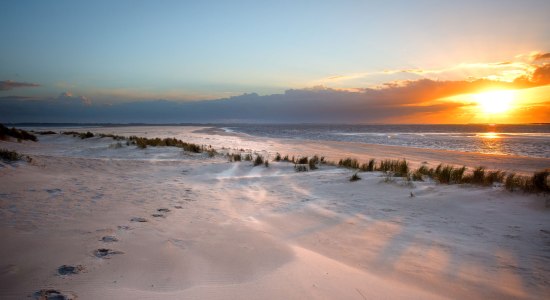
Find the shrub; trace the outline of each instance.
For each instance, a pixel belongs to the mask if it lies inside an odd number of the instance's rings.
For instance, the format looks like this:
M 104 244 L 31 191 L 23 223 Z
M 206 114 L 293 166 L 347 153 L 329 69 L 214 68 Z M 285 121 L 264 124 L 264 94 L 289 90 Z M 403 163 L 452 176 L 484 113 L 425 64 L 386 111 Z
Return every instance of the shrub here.
M 79 135 L 78 135 L 81 139 L 85 139 L 94 137 L 94 134 L 88 131 L 85 133 L 79 133 Z
M 282 159 L 283 161 L 288 162 L 290 161 L 289 158 L 288 154 L 287 156 L 286 154 Z
M 36 134 L 45 135 L 50 135 L 57 134 L 56 132 L 52 131 L 40 131 L 35 133 L 38 133 Z
M 408 173 L 409 169 L 408 162 L 405 160 L 382 160 L 379 165 L 379 166 L 378 170 L 384 172 L 391 172 L 397 177 L 404 177 L 408 176 Z
M 297 159 L 295 163 L 298 164 L 308 164 L 308 157 L 301 157 Z
M 444 166 L 440 164 L 435 170 L 433 175 L 436 180 L 440 183 L 445 184 L 450 184 L 451 182 L 451 175 L 453 171 L 453 167 L 448 165 Z
M 418 169 L 416 171 L 411 174 L 411 180 L 416 181 L 423 181 L 423 177 L 422 173 L 420 173 Z
M 338 164 L 339 166 L 354 169 L 359 169 L 359 164 L 357 160 L 358 159 L 350 158 L 343 159 L 343 160 L 341 159 Z
M 505 174 L 506 173 L 499 170 L 495 170 L 497 171 L 491 171 L 487 173 L 484 180 L 484 184 L 487 185 L 494 185 L 492 184 L 496 182 L 498 183 L 502 183 L 504 180 Z
M 471 183 L 476 184 L 484 184 L 485 180 L 485 168 L 481 166 L 480 166 L 473 171 L 471 179 Z
M 511 173 L 507 175 L 505 181 L 505 187 L 508 191 L 512 192 L 519 186 L 519 182 L 520 178 L 515 175 L 517 174 L 513 173 Z
M 7 162 L 11 162 L 25 159 L 27 162 L 31 162 L 32 158 L 28 156 L 20 154 L 18 152 L 5 149 L 0 149 L 0 159 Z
M 107 134 L 99 133 L 98 135 L 102 138 L 111 138 L 115 140 L 125 140 L 128 139 L 124 136 L 122 136 L 111 134 Z
M 357 181 L 361 179 L 361 177 L 359 177 L 358 173 L 354 173 L 350 178 L 349 181 L 352 182 Z
M 253 166 L 257 166 L 259 165 L 264 164 L 264 160 L 262 156 L 261 155 L 257 155 L 255 159 L 254 158 Z
M 274 160 L 278 162 L 281 161 L 281 155 L 278 153 L 277 152 Z
M 316 155 L 313 156 L 313 157 L 309 159 L 308 163 L 310 171 L 311 170 L 313 170 L 318 169 L 317 164 L 319 164 L 319 157 Z
M 6 127 L 2 124 L 0 124 L 0 139 L 6 139 L 7 137 L 11 137 L 15 138 L 19 140 L 28 140 L 37 142 L 36 141 L 38 140 L 36 136 L 27 131 L 20 129 L 13 128 L 13 127 L 10 129 Z
M 372 172 L 375 170 L 375 159 L 370 159 L 367 166 L 367 170 L 365 171 Z
M 234 154 L 228 154 L 228 158 L 230 162 L 240 162 L 241 160 L 241 155 L 238 153 Z
M 252 159 L 253 159 L 251 154 L 246 154 L 243 159 L 245 160 L 243 161 L 252 161 Z
M 115 149 L 119 149 L 123 147 L 123 146 L 121 142 L 119 142 L 109 145 L 109 148 Z
M 550 192 L 550 187 L 549 187 L 547 179 L 550 173 L 548 170 L 543 170 L 545 171 L 535 172 L 531 179 L 533 186 L 535 192 L 542 192 L 547 193 L 545 192 Z
M 212 158 L 213 157 L 217 154 L 217 151 L 215 149 L 211 148 L 206 150 L 208 157 Z
M 131 144 L 134 144 L 138 146 L 138 148 L 144 149 L 148 146 L 169 146 L 182 148 L 185 151 L 197 153 L 200 153 L 204 151 L 210 151 L 209 155 L 218 153 L 211 147 L 206 147 L 191 143 L 184 142 L 180 140 L 173 138 L 163 138 L 165 139 L 155 138 L 151 139 L 140 137 L 135 136 L 131 136 L 127 139 L 129 139 Z
M 294 168 L 296 172 L 304 172 L 308 171 L 308 168 L 304 165 L 295 165 Z
M 16 161 L 20 160 L 23 156 L 15 151 L 12 151 L 4 149 L 0 149 L 0 158 L 5 161 Z
M 462 183 L 463 177 L 466 170 L 466 168 L 464 165 L 463 167 L 455 169 L 454 168 L 451 172 L 451 178 L 450 178 L 452 183 Z

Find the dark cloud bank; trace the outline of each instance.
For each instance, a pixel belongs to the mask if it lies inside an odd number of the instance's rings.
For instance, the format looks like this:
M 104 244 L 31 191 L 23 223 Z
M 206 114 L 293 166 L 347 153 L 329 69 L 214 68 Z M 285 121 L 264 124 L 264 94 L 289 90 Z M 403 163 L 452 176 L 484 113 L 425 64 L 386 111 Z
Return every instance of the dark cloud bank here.
M 3 80 L 5 81 L 0 81 L 0 91 L 4 91 L 11 90 L 15 88 L 32 87 L 37 87 L 41 86 L 39 84 L 23 82 L 18 82 L 10 80 Z
M 485 80 L 467 81 L 437 81 L 426 79 L 403 82 L 399 84 L 387 84 L 379 89 L 362 89 L 353 92 L 323 88 L 288 90 L 283 94 L 261 96 L 254 93 L 224 99 L 192 102 L 181 102 L 162 100 L 134 102 L 109 105 L 94 104 L 87 98 L 65 93 L 56 98 L 42 99 L 26 99 L 19 97 L 0 97 L 0 122 L 9 123 L 15 122 L 88 123 L 216 123 L 240 122 L 279 123 L 311 122 L 322 123 L 386 122 L 388 120 L 399 120 L 400 117 L 423 116 L 451 112 L 461 106 L 470 104 L 430 102 L 432 100 L 460 94 L 477 92 L 490 88 L 523 88 L 550 84 L 550 66 L 546 65 L 533 78 L 520 78 L 512 83 Z

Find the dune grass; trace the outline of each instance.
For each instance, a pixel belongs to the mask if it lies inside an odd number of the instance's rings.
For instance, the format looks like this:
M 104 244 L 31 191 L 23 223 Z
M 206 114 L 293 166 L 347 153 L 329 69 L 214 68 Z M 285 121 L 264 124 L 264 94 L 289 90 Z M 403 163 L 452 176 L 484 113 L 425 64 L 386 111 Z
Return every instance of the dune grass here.
M 349 158 L 341 159 L 339 160 L 338 165 L 338 166 L 353 169 L 359 169 L 360 166 L 358 160 L 354 158 L 348 157 Z
M 355 173 L 351 176 L 349 180 L 350 182 L 354 182 L 360 180 L 361 180 L 361 178 L 358 174 L 357 172 Z
M 407 161 L 405 160 L 390 160 L 388 159 L 380 161 L 378 168 L 375 170 L 380 171 L 387 173 L 391 173 L 396 177 L 407 177 L 409 173 L 409 166 Z
M 6 149 L 0 149 L 0 159 L 5 162 L 13 162 L 23 160 L 30 162 L 33 160 L 28 156 L 26 155 L 23 155 L 15 151 L 11 151 Z
M 62 132 L 62 134 L 67 135 L 71 135 L 74 137 L 80 137 L 81 139 L 85 139 L 94 137 L 95 135 L 91 132 L 88 131 L 84 133 L 80 132 L 72 131 L 65 131 L 67 132 Z
M 139 148 L 144 149 L 150 146 L 157 147 L 161 146 L 166 146 L 182 148 L 184 151 L 196 153 L 200 153 L 208 150 L 210 148 L 192 143 L 188 143 L 175 138 L 166 138 L 162 139 L 158 138 L 147 138 L 134 136 L 130 136 L 129 140 Z
M 37 137 L 29 132 L 25 130 L 19 129 L 12 127 L 11 129 L 6 127 L 2 124 L 0 124 L 0 138 L 1 140 L 5 140 L 9 137 L 15 138 L 19 141 L 26 140 L 34 141 L 34 142 L 38 141 Z
M 256 155 L 256 157 L 253 162 L 253 166 L 258 166 L 264 164 L 264 160 L 263 156 L 259 155 Z
M 550 193 L 550 186 L 548 182 L 550 171 L 546 170 L 536 172 L 531 176 L 517 175 L 513 173 L 507 173 L 500 170 L 487 170 L 482 165 L 468 172 L 466 166 L 458 167 L 440 164 L 436 168 L 429 168 L 424 164 L 415 170 L 411 170 L 406 160 L 395 160 L 389 159 L 381 160 L 377 165 L 374 159 L 362 164 L 356 159 L 351 157 L 340 159 L 337 164 L 317 155 L 294 158 L 287 155 L 283 156 L 277 152 L 273 161 L 293 162 L 295 171 L 302 172 L 317 169 L 320 164 L 338 166 L 365 172 L 379 171 L 386 173 L 386 179 L 396 177 L 407 178 L 407 181 L 422 181 L 428 177 L 441 184 L 468 184 L 484 186 L 492 186 L 496 183 L 503 184 L 504 188 L 510 192 L 521 191 L 528 193 Z M 144 149 L 148 146 L 171 146 L 181 148 L 185 151 L 197 153 L 206 152 L 210 158 L 217 154 L 216 150 L 210 146 L 208 147 L 186 142 L 173 138 L 147 138 L 132 136 L 128 138 L 111 134 L 97 134 L 101 137 L 110 137 L 116 140 L 126 140 L 128 145 L 132 144 Z M 269 161 L 261 155 L 253 155 L 249 153 L 243 155 L 226 153 L 229 162 L 246 161 L 251 161 L 254 166 L 263 165 L 269 168 Z M 62 134 L 77 136 L 83 139 L 93 137 L 93 133 L 89 132 L 83 133 L 69 131 Z M 2 159 L 16 158 L 18 154 L 9 153 L 2 149 Z M 351 181 L 360 180 L 359 176 L 357 172 L 349 179 Z
M 231 153 L 233 154 L 228 153 L 227 155 L 229 162 L 240 162 L 242 159 L 240 153 Z
M 43 135 L 52 135 L 57 134 L 56 132 L 49 130 L 47 131 L 41 131 L 35 132 L 36 134 Z

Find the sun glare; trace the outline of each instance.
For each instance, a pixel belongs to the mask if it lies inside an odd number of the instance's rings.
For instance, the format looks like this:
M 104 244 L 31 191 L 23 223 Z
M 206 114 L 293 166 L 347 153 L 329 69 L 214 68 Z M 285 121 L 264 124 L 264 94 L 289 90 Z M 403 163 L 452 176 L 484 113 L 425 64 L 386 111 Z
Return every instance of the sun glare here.
M 474 98 L 477 102 L 480 110 L 488 114 L 495 114 L 502 113 L 507 111 L 511 108 L 511 104 L 515 96 L 515 92 L 512 90 L 501 90 L 497 91 L 493 91 L 481 93 L 474 95 Z

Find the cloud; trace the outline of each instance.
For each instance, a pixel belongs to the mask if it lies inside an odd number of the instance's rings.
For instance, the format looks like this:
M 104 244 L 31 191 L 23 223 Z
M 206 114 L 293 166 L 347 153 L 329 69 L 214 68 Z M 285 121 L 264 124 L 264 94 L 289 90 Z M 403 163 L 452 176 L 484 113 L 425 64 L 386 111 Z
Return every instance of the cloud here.
M 461 108 L 469 108 L 470 103 L 443 101 L 439 99 L 467 93 L 474 93 L 489 89 L 518 87 L 517 83 L 502 82 L 483 79 L 472 81 L 440 81 L 427 79 L 388 83 L 378 88 L 365 88 L 352 91 L 327 88 L 322 86 L 306 89 L 292 89 L 280 94 L 262 96 L 254 93 L 215 100 L 187 102 L 180 102 L 163 100 L 121 103 L 110 105 L 91 104 L 87 106 L 82 105 L 88 99 L 66 92 L 55 98 L 37 100 L 5 99 L 0 107 L 0 122 L 98 122 L 131 123 L 244 122 L 313 122 L 317 123 L 390 122 L 416 122 L 430 120 L 434 122 L 449 122 Z
M 550 53 L 537 53 L 532 56 L 533 61 L 538 61 L 550 59 Z
M 92 105 L 92 103 L 90 99 L 84 96 L 77 96 L 73 95 L 71 91 L 67 91 L 62 93 L 56 98 L 61 102 L 71 104 L 71 103 L 78 102 L 82 103 L 84 105 L 88 106 Z
M 505 81 L 512 82 L 517 77 L 531 74 L 540 64 L 543 61 L 550 58 L 550 53 L 537 53 L 525 55 L 519 55 L 513 60 L 509 60 L 493 62 L 483 62 L 463 63 L 437 68 L 428 68 L 412 67 L 363 72 L 359 72 L 344 74 L 340 74 L 315 80 L 309 83 L 312 85 L 324 85 L 336 88 L 364 86 L 368 83 L 374 83 L 381 84 L 385 82 L 397 80 L 415 80 L 424 78 L 435 80 L 461 80 L 465 78 L 476 79 L 489 79 L 495 81 Z
M 0 91 L 4 91 L 11 90 L 15 88 L 33 87 L 37 87 L 41 86 L 39 84 L 22 82 L 18 82 L 10 80 L 3 80 L 5 81 L 0 81 Z
M 539 85 L 545 85 L 550 84 L 550 63 L 539 67 L 534 71 L 531 77 L 531 81 L 536 84 Z

